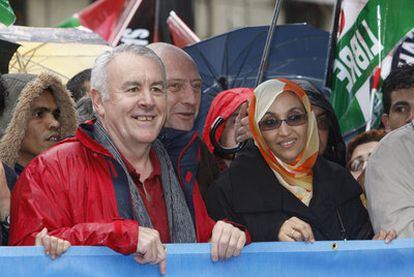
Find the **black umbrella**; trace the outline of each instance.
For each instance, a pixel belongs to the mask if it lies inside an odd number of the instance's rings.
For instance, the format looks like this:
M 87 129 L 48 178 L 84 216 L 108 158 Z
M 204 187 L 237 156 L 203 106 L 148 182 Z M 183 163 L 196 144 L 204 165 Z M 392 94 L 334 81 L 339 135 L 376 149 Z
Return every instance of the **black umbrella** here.
M 0 39 L 0 74 L 4 74 L 8 73 L 9 65 L 10 60 L 13 55 L 17 49 L 20 45 L 16 43 L 8 41 L 9 40 Z
M 254 87 L 256 82 L 268 32 L 269 26 L 241 28 L 197 43 L 184 49 L 196 62 L 203 80 L 202 99 L 199 116 L 194 127 L 201 131 L 212 100 L 217 93 L 226 89 L 236 87 Z M 305 24 L 294 24 L 288 25 L 276 26 L 276 35 L 272 42 L 263 76 L 265 80 L 277 77 L 296 78 L 304 77 L 321 85 L 325 83 L 325 75 L 328 50 L 329 33 Z

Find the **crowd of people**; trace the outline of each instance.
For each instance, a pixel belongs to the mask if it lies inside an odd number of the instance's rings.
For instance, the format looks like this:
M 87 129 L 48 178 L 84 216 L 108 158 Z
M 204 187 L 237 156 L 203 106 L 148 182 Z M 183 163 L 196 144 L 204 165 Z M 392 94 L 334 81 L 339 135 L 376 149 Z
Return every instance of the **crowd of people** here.
M 202 80 L 194 60 L 181 49 L 167 43 L 154 43 L 147 46 L 121 45 L 99 56 L 92 69 L 83 71 L 72 78 L 66 86 L 53 74 L 5 74 L 0 77 L 0 127 L 2 134 L 0 142 L 0 212 L 2 245 L 43 245 L 46 253 L 53 259 L 65 252 L 71 245 L 90 245 L 107 246 L 122 254 L 131 254 L 138 263 L 159 264 L 161 274 L 166 272 L 166 243 L 185 243 L 210 242 L 212 261 L 223 260 L 239 255 L 246 243 L 263 241 L 298 241 L 376 239 L 389 242 L 396 238 L 414 237 L 414 120 L 414 65 L 404 65 L 392 71 L 383 84 L 383 130 L 372 130 L 355 136 L 346 147 L 334 110 L 319 87 L 306 80 L 271 79 L 254 88 L 233 88 L 218 94 L 212 103 L 202 135 L 192 129 L 200 107 Z

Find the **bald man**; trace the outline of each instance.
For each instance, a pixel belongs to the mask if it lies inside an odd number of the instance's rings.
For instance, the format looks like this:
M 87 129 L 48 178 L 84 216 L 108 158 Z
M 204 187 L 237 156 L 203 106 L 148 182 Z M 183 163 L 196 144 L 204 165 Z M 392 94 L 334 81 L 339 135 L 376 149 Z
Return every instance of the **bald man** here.
M 217 165 L 213 156 L 199 137 L 197 131 L 192 131 L 194 122 L 198 114 L 201 100 L 201 87 L 202 81 L 196 65 L 192 58 L 183 50 L 173 45 L 165 43 L 153 43 L 148 46 L 159 56 L 165 65 L 167 76 L 167 118 L 165 126 L 160 134 L 160 138 L 166 148 L 175 167 L 177 174 L 185 192 L 190 210 L 194 213 L 200 205 L 199 202 L 203 199 L 194 199 L 193 190 L 199 190 L 204 198 L 206 192 L 209 185 L 214 181 L 217 176 L 219 171 Z
M 168 93 L 167 101 L 168 109 L 168 115 L 165 127 L 185 131 L 191 131 L 193 127 L 196 116 L 197 117 L 199 110 L 201 98 L 201 90 L 202 80 L 195 63 L 187 53 L 181 49 L 173 45 L 165 43 L 154 43 L 147 46 L 150 48 L 161 58 L 166 68 L 167 73 Z

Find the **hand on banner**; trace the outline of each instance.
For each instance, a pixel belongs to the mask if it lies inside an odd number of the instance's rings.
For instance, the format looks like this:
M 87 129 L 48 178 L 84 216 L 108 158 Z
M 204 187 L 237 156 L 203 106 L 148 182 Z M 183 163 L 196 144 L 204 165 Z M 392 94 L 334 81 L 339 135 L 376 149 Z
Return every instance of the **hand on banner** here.
M 138 241 L 136 254 L 134 254 L 134 258 L 138 263 L 143 264 L 149 263 L 154 264 L 159 264 L 160 273 L 163 275 L 166 273 L 166 250 L 161 242 L 158 230 L 144 227 L 139 227 L 138 237 Z
M 215 225 L 212 232 L 211 243 L 211 257 L 213 261 L 222 260 L 227 259 L 233 256 L 239 256 L 246 242 L 246 233 L 230 224 L 223 221 L 218 221 Z
M 397 237 L 397 234 L 395 230 L 386 231 L 382 229 L 381 229 L 379 233 L 375 234 L 372 240 L 384 240 L 387 244 L 389 243 Z
M 235 132 L 236 142 L 239 143 L 243 142 L 248 139 L 252 137 L 249 125 L 248 112 L 247 114 L 248 103 L 246 102 L 240 106 L 240 110 L 238 116 L 236 117 L 235 124 Z
M 310 225 L 304 221 L 296 217 L 291 217 L 283 223 L 279 231 L 278 237 L 279 241 L 291 242 L 295 241 L 316 242 Z
M 35 242 L 35 246 L 44 246 L 44 250 L 46 255 L 50 256 L 53 261 L 55 259 L 65 252 L 71 246 L 70 242 L 67 241 L 53 236 L 48 235 L 48 231 L 47 228 L 43 228 L 43 230 L 36 235 Z

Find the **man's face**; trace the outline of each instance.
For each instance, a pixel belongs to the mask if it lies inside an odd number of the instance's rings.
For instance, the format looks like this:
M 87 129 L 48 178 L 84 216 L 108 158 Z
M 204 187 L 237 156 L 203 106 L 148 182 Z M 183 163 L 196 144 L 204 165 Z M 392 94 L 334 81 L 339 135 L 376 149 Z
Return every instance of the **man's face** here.
M 414 116 L 414 87 L 410 88 L 396 90 L 391 93 L 391 104 L 389 114 L 383 114 L 382 121 L 385 127 L 386 132 L 389 132 L 400 127 L 413 120 Z
M 141 144 L 146 145 L 151 144 L 157 137 L 165 121 L 166 115 L 166 101 L 165 82 L 162 69 L 159 63 L 149 58 L 140 56 L 130 53 L 121 53 L 112 60 L 107 66 L 106 70 L 107 76 L 106 83 L 109 96 L 109 99 L 102 99 L 98 91 L 92 90 L 92 99 L 97 112 L 101 119 L 104 126 L 117 146 L 130 148 Z
M 60 115 L 60 111 L 57 106 L 54 97 L 50 91 L 46 90 L 32 102 L 31 109 L 31 117 L 30 117 L 20 151 L 18 161 L 21 165 L 25 166 L 31 159 L 55 144 L 60 140 L 60 124 L 58 120 Z
M 168 52 L 167 53 L 160 55 L 165 65 L 167 74 L 167 90 L 168 94 L 167 101 L 168 111 L 167 120 L 165 126 L 171 128 L 187 131 L 190 131 L 193 127 L 195 119 L 198 115 L 201 98 L 201 87 L 202 81 L 196 66 L 189 58 L 180 53 Z

